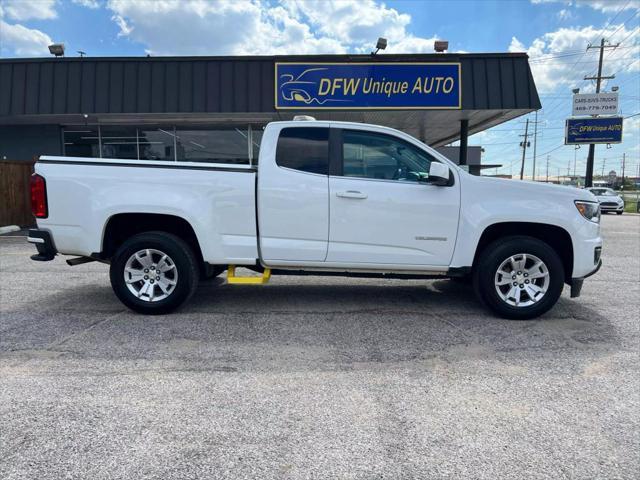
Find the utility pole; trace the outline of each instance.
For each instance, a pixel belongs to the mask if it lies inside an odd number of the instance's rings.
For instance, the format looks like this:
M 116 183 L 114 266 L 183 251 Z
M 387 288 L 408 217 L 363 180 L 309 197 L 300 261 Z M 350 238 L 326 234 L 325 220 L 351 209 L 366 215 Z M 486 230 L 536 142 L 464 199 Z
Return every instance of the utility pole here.
M 622 180 L 621 187 L 622 185 L 622 190 L 624 190 L 625 180 L 625 162 L 626 158 L 625 157 L 625 153 L 623 153 L 622 160 Z
M 547 155 L 546 164 L 546 181 L 548 184 L 549 180 L 549 163 L 550 157 L 551 156 Z
M 522 148 L 523 148 L 522 159 L 520 174 L 520 180 L 523 180 L 524 170 L 525 161 L 526 149 L 529 143 L 528 140 L 528 131 L 529 119 L 527 118 L 526 122 L 525 131 L 524 135 L 519 135 L 520 137 L 524 137 L 524 141 L 519 143 Z
M 594 48 L 600 49 L 599 56 L 598 72 L 596 77 L 589 77 L 585 76 L 583 80 L 596 80 L 596 93 L 600 93 L 601 84 L 601 80 L 606 79 L 611 79 L 615 78 L 615 75 L 607 76 L 602 76 L 603 58 L 604 50 L 607 48 L 611 48 L 616 49 L 619 45 L 619 43 L 614 45 L 605 45 L 605 40 L 603 37 L 599 46 L 588 45 L 587 50 Z M 589 147 L 585 180 L 585 187 L 592 187 L 595 152 L 595 144 L 590 144 Z
M 604 177 L 605 167 L 606 162 L 606 158 L 603 158 L 602 168 L 602 172 L 601 176 Z

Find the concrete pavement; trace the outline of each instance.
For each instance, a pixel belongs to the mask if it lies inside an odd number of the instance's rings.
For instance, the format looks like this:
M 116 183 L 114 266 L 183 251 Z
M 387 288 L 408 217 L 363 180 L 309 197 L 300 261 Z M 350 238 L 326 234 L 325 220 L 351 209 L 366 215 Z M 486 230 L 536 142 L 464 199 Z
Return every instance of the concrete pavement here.
M 159 317 L 143 317 L 125 310 L 110 290 L 107 266 L 95 263 L 70 268 L 61 257 L 46 264 L 28 260 L 34 249 L 21 238 L 0 238 L 0 478 L 165 479 L 218 478 L 636 478 L 640 472 L 640 392 L 638 311 L 640 306 L 640 216 L 603 216 L 605 242 L 602 271 L 585 282 L 581 299 L 569 299 L 568 286 L 556 308 L 537 321 L 513 322 L 493 318 L 478 304 L 469 288 L 450 281 L 394 281 L 309 277 L 277 277 L 267 286 L 226 286 L 218 281 L 203 283 L 190 303 L 178 313 Z

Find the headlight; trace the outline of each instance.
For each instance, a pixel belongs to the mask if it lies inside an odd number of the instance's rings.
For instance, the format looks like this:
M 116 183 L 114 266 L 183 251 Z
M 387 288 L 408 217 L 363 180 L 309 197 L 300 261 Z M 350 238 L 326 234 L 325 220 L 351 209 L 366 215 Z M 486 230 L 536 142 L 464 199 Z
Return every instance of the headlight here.
M 576 207 L 582 216 L 588 220 L 599 224 L 600 218 L 600 208 L 599 203 L 594 202 L 580 201 L 575 201 Z

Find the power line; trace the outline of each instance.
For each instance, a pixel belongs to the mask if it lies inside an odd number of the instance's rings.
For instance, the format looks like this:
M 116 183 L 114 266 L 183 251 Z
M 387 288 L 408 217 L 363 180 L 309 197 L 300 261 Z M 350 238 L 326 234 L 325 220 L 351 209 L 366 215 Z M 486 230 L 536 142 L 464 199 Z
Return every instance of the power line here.
M 597 38 L 601 36 L 604 32 L 620 14 L 629 4 L 631 0 L 627 0 L 627 2 L 619 8 L 615 15 L 605 25 L 600 31 L 592 40 L 589 44 L 593 44 Z M 562 103 L 561 101 L 557 101 L 552 105 L 552 109 L 547 112 L 548 116 L 549 115 L 557 110 L 557 109 Z M 571 67 L 570 70 L 573 70 L 578 64 L 584 55 L 588 52 L 588 47 L 583 53 Z M 622 25 L 625 25 L 627 21 L 631 20 L 635 16 L 637 12 L 622 23 Z M 581 89 L 584 84 L 584 79 L 578 86 Z M 616 33 L 620 28 L 619 26 L 614 33 Z M 612 36 L 613 34 L 609 35 Z
M 591 43 L 593 43 L 597 38 L 601 36 L 604 31 L 619 15 L 622 11 L 626 9 L 626 8 L 629 4 L 631 0 L 627 0 L 627 2 L 618 10 L 613 18 L 609 20 L 605 26 L 600 32 L 594 39 Z
M 640 12 L 636 11 L 629 18 L 619 25 L 617 29 L 607 37 L 606 38 L 606 39 L 610 39 L 616 33 L 624 26 L 625 26 L 628 21 L 633 19 L 634 17 L 638 15 L 638 13 Z

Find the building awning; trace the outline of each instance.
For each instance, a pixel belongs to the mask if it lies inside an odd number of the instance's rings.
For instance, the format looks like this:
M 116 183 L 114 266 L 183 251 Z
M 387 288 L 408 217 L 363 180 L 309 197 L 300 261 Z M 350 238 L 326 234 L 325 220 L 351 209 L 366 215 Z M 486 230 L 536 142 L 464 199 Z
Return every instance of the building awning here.
M 433 146 L 443 145 L 461 138 L 461 121 L 468 121 L 468 133 L 473 134 L 538 109 L 541 105 L 529 66 L 527 54 L 518 53 L 490 53 L 484 54 L 340 55 L 233 57 L 137 57 L 0 59 L 0 125 L 40 124 L 127 123 L 243 123 L 263 124 L 275 120 L 288 120 L 299 114 L 311 115 L 319 119 L 354 121 L 384 125 L 404 131 Z M 275 66 L 277 62 L 354 64 L 382 62 L 391 63 L 460 63 L 460 109 L 403 110 L 374 110 L 275 110 Z

